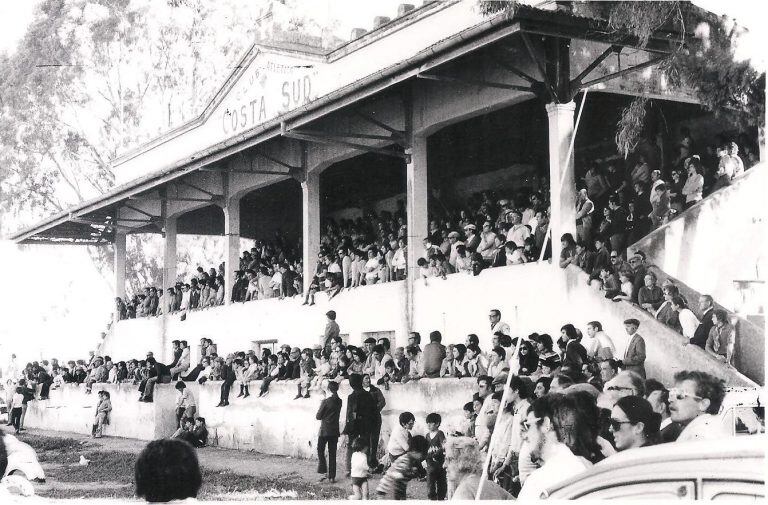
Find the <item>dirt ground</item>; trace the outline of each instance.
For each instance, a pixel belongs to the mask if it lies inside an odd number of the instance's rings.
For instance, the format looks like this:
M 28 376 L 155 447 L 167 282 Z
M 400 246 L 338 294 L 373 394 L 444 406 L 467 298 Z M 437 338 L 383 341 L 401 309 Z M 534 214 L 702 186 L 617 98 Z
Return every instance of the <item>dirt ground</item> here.
M 136 457 L 148 442 L 139 440 L 109 437 L 95 439 L 81 434 L 30 429 L 21 433 L 18 437 L 35 448 L 46 475 L 46 483 L 35 485 L 36 494 L 41 497 L 70 499 L 83 498 L 130 499 L 134 493 L 133 468 Z M 350 494 L 350 480 L 344 477 L 343 454 L 337 455 L 337 480 L 335 484 L 317 482 L 320 476 L 316 472 L 316 461 L 209 447 L 198 449 L 198 456 L 203 472 L 203 487 L 199 495 L 202 500 L 232 500 L 291 499 L 315 500 L 344 499 Z M 408 485 L 409 498 L 426 499 L 426 483 L 415 480 Z M 369 483 L 372 500 L 380 476 L 376 476 Z M 88 467 L 77 464 L 81 455 L 90 460 Z

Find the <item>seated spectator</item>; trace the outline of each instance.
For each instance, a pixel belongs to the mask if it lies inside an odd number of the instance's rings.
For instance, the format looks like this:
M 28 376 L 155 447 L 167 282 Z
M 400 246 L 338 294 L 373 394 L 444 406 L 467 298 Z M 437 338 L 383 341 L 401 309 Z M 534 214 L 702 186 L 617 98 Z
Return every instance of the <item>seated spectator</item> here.
M 687 308 L 685 301 L 680 295 L 672 297 L 672 309 L 676 311 L 679 323 L 678 330 L 689 340 L 694 338 L 696 330 L 699 325 L 699 321 L 690 309 Z
M 462 375 L 464 377 L 478 377 L 487 375 L 487 371 L 480 359 L 481 350 L 476 344 L 467 345 L 466 356 L 464 363 L 464 369 Z
M 653 314 L 657 311 L 664 301 L 663 291 L 656 284 L 656 276 L 652 273 L 648 272 L 644 277 L 644 286 L 639 288 L 638 297 L 638 304 L 643 308 Z
M 562 249 L 559 261 L 560 268 L 565 268 L 571 264 L 575 264 L 576 260 L 576 244 L 571 233 L 564 233 L 561 238 L 561 245 Z
M 519 363 L 518 374 L 526 376 L 535 373 L 538 368 L 539 358 L 531 343 L 524 339 L 519 345 L 518 358 Z
M 552 380 L 552 378 L 544 376 L 537 379 L 534 387 L 533 394 L 535 398 L 540 398 L 545 395 L 549 393 Z
M 446 445 L 446 468 L 447 478 L 453 489 L 452 500 L 474 500 L 480 484 L 484 457 L 478 448 L 477 442 L 473 438 L 468 437 L 456 437 L 449 439 Z M 483 483 L 483 489 L 480 496 L 480 500 L 511 500 L 513 496 L 496 483 L 490 480 Z
M 150 502 L 167 502 L 173 500 L 182 500 L 196 497 L 202 484 L 202 476 L 197 457 L 191 445 L 180 440 L 170 439 L 162 439 L 149 442 L 139 455 L 135 465 L 135 474 L 136 496 Z
M 506 356 L 506 352 L 501 346 L 495 346 L 492 350 L 489 356 L 489 363 L 487 371 L 487 375 L 492 378 L 496 378 L 507 365 L 505 361 Z M 538 361 L 536 358 L 536 365 Z M 534 365 L 534 371 L 536 367 Z
M 655 379 L 650 379 L 645 382 L 646 392 L 646 398 L 655 412 L 659 414 L 661 420 L 658 438 L 658 443 L 663 443 L 674 442 L 678 437 L 682 429 L 680 424 L 672 421 L 669 409 L 669 392 L 665 386 Z

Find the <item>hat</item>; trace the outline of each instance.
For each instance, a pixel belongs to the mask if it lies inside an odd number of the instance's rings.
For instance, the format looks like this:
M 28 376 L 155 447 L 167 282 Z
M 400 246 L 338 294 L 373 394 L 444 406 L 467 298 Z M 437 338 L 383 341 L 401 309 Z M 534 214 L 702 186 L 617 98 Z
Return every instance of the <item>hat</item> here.
M 466 230 L 470 229 L 474 231 L 475 229 L 476 231 L 476 226 L 473 224 L 468 224 L 463 228 Z
M 508 378 L 508 374 L 504 372 L 500 373 L 494 378 L 492 382 L 492 386 L 502 385 L 506 384 Z
M 634 318 L 629 318 L 631 319 L 626 319 L 624 322 L 624 324 L 629 324 L 634 325 L 638 327 L 640 326 L 640 321 Z
M 460 236 L 459 232 L 453 231 L 448 234 L 449 239 L 450 238 L 459 238 Z
M 585 392 L 589 394 L 594 398 L 597 399 L 601 393 L 596 387 L 591 384 L 587 383 L 577 383 L 569 386 L 563 390 L 564 395 L 570 394 L 578 392 Z
M 323 347 L 318 344 L 317 344 L 312 347 L 313 350 L 321 350 L 322 348 Z

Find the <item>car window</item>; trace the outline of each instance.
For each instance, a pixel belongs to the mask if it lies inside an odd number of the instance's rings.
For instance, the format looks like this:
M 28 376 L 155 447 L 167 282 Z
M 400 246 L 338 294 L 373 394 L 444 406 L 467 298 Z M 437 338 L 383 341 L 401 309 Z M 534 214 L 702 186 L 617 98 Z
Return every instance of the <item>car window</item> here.
M 595 490 L 580 496 L 578 498 L 599 499 L 687 499 L 691 500 L 696 499 L 695 484 L 693 481 L 649 481 L 643 482 L 623 483 Z
M 762 501 L 765 497 L 764 483 L 752 482 L 726 481 L 705 480 L 703 484 L 703 499 L 708 500 L 719 500 Z

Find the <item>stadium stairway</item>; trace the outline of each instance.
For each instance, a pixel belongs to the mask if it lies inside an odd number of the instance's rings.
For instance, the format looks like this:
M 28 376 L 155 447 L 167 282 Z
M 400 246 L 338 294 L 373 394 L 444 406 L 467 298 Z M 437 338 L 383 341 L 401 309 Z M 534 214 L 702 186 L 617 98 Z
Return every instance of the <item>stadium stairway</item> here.
M 647 377 L 653 377 L 668 385 L 674 383 L 674 373 L 683 370 L 699 370 L 708 372 L 724 380 L 727 386 L 753 388 L 758 386 L 756 382 L 732 367 L 726 365 L 708 356 L 706 352 L 697 346 L 688 344 L 685 337 L 656 320 L 651 314 L 635 305 L 624 301 L 614 302 L 588 285 L 588 275 L 576 266 L 571 265 L 565 269 L 567 300 L 565 311 L 572 319 L 584 314 L 595 314 L 595 318 L 600 320 L 606 333 L 610 336 L 616 345 L 619 357 L 623 356 L 628 340 L 623 324 L 624 320 L 632 318 L 640 321 L 639 334 L 643 336 L 646 343 L 646 361 L 645 365 Z
M 735 313 L 739 303 L 734 285 L 736 281 L 761 281 L 760 272 L 764 271 L 762 251 L 768 246 L 765 233 L 766 209 L 764 202 L 765 189 L 768 185 L 768 164 L 760 163 L 747 171 L 729 186 L 712 193 L 665 225 L 658 228 L 628 248 L 628 255 L 641 250 L 646 253 L 646 263 L 659 279 L 659 284 L 668 278 L 677 285 L 693 310 L 697 312 L 698 297 L 702 294 L 710 294 L 714 299 L 716 308 L 722 308 L 729 313 L 737 331 L 736 365 L 746 376 L 760 384 L 764 384 L 765 352 L 765 332 L 763 311 L 748 319 Z

